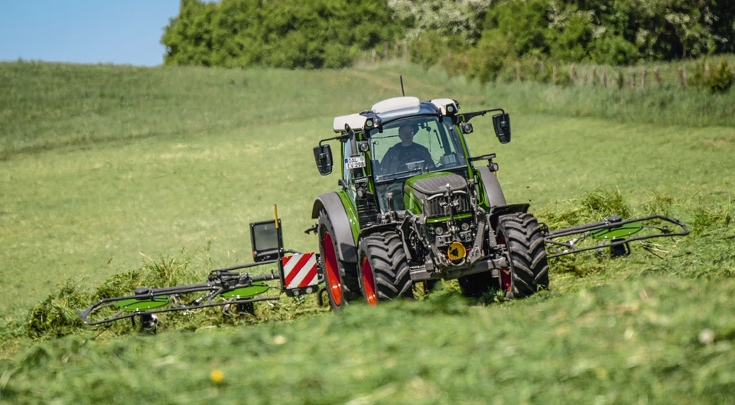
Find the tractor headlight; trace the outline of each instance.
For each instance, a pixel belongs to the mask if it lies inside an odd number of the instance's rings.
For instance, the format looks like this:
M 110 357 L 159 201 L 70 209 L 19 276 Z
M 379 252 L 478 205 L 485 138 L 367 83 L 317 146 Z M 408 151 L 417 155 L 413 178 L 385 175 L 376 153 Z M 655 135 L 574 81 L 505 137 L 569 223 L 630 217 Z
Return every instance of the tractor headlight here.
M 372 118 L 367 118 L 365 122 L 365 128 L 372 128 L 374 126 L 374 122 Z

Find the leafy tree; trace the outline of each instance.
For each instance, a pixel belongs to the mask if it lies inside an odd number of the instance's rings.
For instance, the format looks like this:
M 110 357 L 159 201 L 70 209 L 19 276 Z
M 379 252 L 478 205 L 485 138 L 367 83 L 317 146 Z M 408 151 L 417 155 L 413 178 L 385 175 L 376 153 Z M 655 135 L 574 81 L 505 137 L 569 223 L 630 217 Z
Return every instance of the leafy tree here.
M 711 31 L 716 43 L 716 49 L 718 53 L 735 53 L 735 1 L 729 0 L 712 0 L 709 5 L 712 18 L 711 25 Z
M 566 9 L 562 15 L 552 16 L 556 18 L 547 36 L 549 41 L 550 55 L 553 58 L 558 60 L 577 61 L 588 59 L 591 47 L 594 40 L 593 32 L 595 27 L 592 23 L 593 17 L 592 12 L 579 10 L 573 5 Z
M 547 54 L 549 50 L 549 9 L 551 4 L 549 0 L 521 0 L 517 1 L 506 1 L 496 5 L 488 11 L 485 19 L 483 36 L 490 35 L 493 39 L 506 41 L 516 55 L 535 54 Z
M 625 65 L 641 61 L 666 60 L 706 56 L 714 53 L 735 52 L 735 2 L 730 0 L 314 0 L 222 0 L 216 3 L 199 0 L 181 0 L 180 12 L 165 29 L 162 41 L 166 47 L 165 64 L 175 64 L 232 67 L 265 66 L 288 68 L 339 68 L 349 66 L 359 55 L 371 50 L 382 50 L 384 42 L 410 41 L 411 60 L 427 68 L 439 63 L 452 72 L 464 72 L 483 81 L 495 79 L 501 71 L 518 62 L 536 61 L 591 62 L 616 65 Z
M 478 23 L 491 5 L 491 0 L 388 0 L 387 5 L 393 12 L 395 17 L 409 27 L 407 34 L 408 39 L 413 40 L 419 37 L 426 32 L 435 32 L 444 37 L 458 37 L 469 43 L 474 43 L 479 36 L 480 29 Z
M 216 11 L 216 3 L 202 3 L 196 0 L 182 0 L 181 3 L 179 16 L 171 20 L 165 31 L 162 42 L 167 48 L 167 53 L 165 59 L 165 64 L 197 65 L 210 66 L 213 46 L 212 35 L 212 22 L 213 16 Z
M 499 30 L 489 30 L 484 32 L 482 38 L 478 41 L 477 46 L 468 51 L 468 58 L 467 77 L 471 79 L 477 79 L 480 83 L 484 83 L 494 81 L 498 76 L 505 66 L 512 62 L 515 56 L 515 52 L 512 45 Z
M 167 48 L 165 64 L 187 64 L 211 66 L 244 67 L 256 65 L 287 68 L 338 68 L 350 65 L 359 52 L 375 48 L 387 41 L 393 41 L 404 35 L 403 27 L 393 19 L 390 11 L 382 0 L 315 0 L 308 2 L 297 0 L 223 0 L 218 3 L 203 3 L 198 0 L 182 0 L 180 13 L 166 28 L 162 41 Z

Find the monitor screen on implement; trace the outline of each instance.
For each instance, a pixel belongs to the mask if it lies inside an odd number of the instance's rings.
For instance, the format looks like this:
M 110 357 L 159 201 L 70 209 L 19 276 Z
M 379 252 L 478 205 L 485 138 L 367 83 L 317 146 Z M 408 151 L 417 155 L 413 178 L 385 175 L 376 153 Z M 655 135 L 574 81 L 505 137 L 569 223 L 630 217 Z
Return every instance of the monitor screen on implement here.
M 273 220 L 256 222 L 250 223 L 250 229 L 252 252 L 253 258 L 255 262 L 260 262 L 278 259 L 278 251 L 283 245 L 282 239 L 280 218 L 277 223 Z

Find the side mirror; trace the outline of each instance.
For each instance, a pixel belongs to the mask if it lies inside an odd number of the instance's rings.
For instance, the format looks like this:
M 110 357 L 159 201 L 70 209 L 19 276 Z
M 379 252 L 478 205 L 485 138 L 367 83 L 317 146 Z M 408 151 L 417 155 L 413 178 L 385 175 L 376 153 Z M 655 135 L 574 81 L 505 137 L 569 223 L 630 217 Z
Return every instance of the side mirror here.
M 333 164 L 331 148 L 329 144 L 325 144 L 314 147 L 314 155 L 317 167 L 321 175 L 324 176 L 331 174 Z
M 492 117 L 493 121 L 494 128 L 496 135 L 501 143 L 504 144 L 509 143 L 511 139 L 511 131 L 509 113 L 500 113 L 502 114 L 497 114 Z

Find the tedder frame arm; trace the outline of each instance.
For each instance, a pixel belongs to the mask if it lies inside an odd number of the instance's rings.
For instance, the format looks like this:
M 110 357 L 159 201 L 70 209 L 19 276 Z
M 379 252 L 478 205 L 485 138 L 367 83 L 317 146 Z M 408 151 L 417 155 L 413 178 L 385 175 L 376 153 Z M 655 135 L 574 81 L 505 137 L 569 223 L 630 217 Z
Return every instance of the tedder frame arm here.
M 620 256 L 627 255 L 630 251 L 629 242 L 640 241 L 654 238 L 665 237 L 685 236 L 690 233 L 689 229 L 677 219 L 655 214 L 638 218 L 623 220 L 618 216 L 612 216 L 598 222 L 550 231 L 546 228 L 544 232 L 547 254 L 547 258 L 551 258 L 593 250 L 599 251 L 603 248 L 610 248 L 613 256 Z M 668 229 L 671 225 L 675 226 L 674 230 Z
M 253 303 L 264 301 L 275 301 L 280 299 L 281 293 L 294 297 L 318 292 L 321 279 L 317 268 L 318 254 L 311 252 L 303 253 L 283 248 L 281 226 L 274 207 L 275 220 L 250 223 L 254 262 L 210 271 L 205 283 L 158 288 L 140 287 L 135 289 L 132 295 L 104 298 L 100 299 L 86 309 L 77 311 L 86 325 L 98 325 L 129 318 L 135 323 L 135 316 L 140 317 L 141 323 L 144 327 L 155 327 L 158 321 L 154 314 L 178 311 L 188 311 L 211 307 L 222 307 L 226 315 L 230 306 L 234 305 L 238 310 L 253 313 Z M 264 265 L 277 265 L 278 271 L 255 275 L 248 272 L 237 272 Z M 269 295 L 264 294 L 276 286 L 278 293 Z
M 206 283 L 159 288 L 136 288 L 133 295 L 101 299 L 86 309 L 77 313 L 87 325 L 96 325 L 137 316 L 168 312 L 190 310 L 232 304 L 246 304 L 261 301 L 278 300 L 278 297 L 256 297 L 271 288 L 264 282 L 275 280 L 280 280 L 280 275 L 275 273 L 253 276 L 248 273 L 236 273 L 231 270 L 277 263 L 277 259 L 266 262 L 249 264 L 211 271 Z M 99 319 L 90 319 L 90 316 L 105 308 L 114 308 L 114 312 Z M 184 295 L 196 295 L 185 300 Z M 222 299 L 215 302 L 218 297 Z

